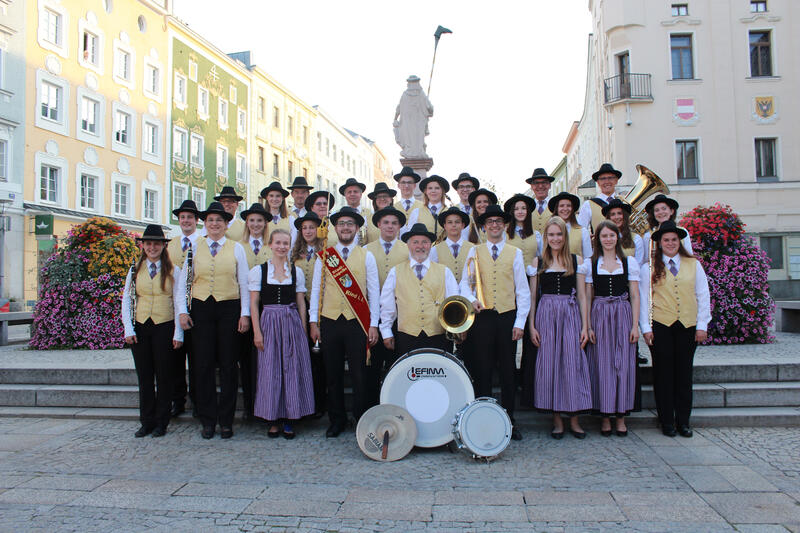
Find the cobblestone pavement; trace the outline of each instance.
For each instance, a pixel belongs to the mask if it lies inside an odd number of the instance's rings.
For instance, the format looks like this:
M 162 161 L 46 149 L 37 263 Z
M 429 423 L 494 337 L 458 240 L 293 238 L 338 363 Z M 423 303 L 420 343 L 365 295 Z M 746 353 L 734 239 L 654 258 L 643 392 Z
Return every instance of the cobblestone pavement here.
M 402 461 L 384 464 L 370 461 L 361 454 L 350 430 L 337 439 L 324 439 L 324 421 L 300 424 L 296 440 L 267 439 L 264 425 L 238 425 L 233 440 L 202 440 L 195 422 L 173 423 L 164 439 L 132 438 L 138 424 L 126 421 L 0 418 L 0 531 L 392 531 L 437 530 L 578 532 L 583 531 L 765 531 L 800 532 L 800 428 L 731 428 L 697 429 L 694 439 L 668 438 L 651 428 L 633 428 L 628 438 L 600 437 L 596 422 L 586 420 L 589 437 L 582 441 L 567 436 L 561 442 L 550 439 L 545 426 L 523 425 L 524 441 L 514 442 L 494 463 L 476 463 L 465 454 L 439 449 L 416 449 Z

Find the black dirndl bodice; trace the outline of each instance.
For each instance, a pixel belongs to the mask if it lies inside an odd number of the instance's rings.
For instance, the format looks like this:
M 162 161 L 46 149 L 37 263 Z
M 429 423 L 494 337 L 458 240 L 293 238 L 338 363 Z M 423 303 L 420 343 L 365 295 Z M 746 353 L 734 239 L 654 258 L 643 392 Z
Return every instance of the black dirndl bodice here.
M 261 270 L 262 276 L 260 297 L 262 306 L 267 305 L 288 305 L 296 302 L 296 271 L 293 263 L 289 263 L 291 274 L 291 285 L 268 284 L 268 262 L 261 264 Z
M 576 288 L 577 276 L 577 259 L 575 255 L 571 254 L 574 272 L 572 275 L 566 276 L 564 272 L 543 272 L 539 275 L 540 279 L 541 294 L 550 294 L 571 295 Z
M 592 283 L 595 296 L 600 297 L 605 297 L 620 296 L 628 292 L 628 266 L 627 257 L 622 258 L 623 273 L 614 275 L 607 274 L 603 275 L 598 275 L 598 266 L 599 258 L 592 261 Z

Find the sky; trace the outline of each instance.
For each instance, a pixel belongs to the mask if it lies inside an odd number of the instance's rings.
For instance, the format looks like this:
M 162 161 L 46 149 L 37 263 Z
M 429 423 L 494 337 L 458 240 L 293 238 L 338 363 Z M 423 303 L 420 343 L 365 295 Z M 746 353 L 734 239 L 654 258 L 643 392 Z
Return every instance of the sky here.
M 174 0 L 174 14 L 226 53 L 249 50 L 255 63 L 307 103 L 322 107 L 341 125 L 377 142 L 389 159 L 394 172 L 400 171 L 399 149 L 394 140 L 391 119 L 411 73 L 419 76 L 426 91 L 429 84 L 436 26 L 443 25 L 454 33 L 441 36 L 429 96 L 435 110 L 430 122 L 426 150 L 435 162 L 430 174 L 439 174 L 450 180 L 462 172 L 492 180 L 503 197 L 527 188 L 525 181 L 537 166 L 552 172 L 563 156 L 562 147 L 572 122 L 581 118 L 585 91 L 588 36 L 592 28 L 586 0 L 407 1 L 315 0 Z

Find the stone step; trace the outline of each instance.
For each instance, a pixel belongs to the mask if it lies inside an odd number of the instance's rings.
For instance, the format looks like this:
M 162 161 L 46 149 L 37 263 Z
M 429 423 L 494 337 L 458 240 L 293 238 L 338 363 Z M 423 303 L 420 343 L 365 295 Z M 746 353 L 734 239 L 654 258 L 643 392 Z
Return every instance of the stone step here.
M 783 382 L 719 383 L 695 383 L 693 389 L 693 403 L 694 407 L 715 408 L 727 407 L 792 406 L 800 406 L 800 381 L 785 381 Z M 652 385 L 642 385 L 642 407 L 647 408 L 655 408 L 655 402 Z

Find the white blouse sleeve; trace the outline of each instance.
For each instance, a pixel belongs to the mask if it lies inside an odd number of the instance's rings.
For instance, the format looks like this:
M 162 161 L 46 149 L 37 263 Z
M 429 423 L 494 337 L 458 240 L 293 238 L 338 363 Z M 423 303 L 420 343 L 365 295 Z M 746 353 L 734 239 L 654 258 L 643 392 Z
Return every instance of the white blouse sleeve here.
M 640 275 L 640 265 L 636 258 L 628 256 L 627 258 L 628 268 L 628 282 L 634 281 L 638 282 Z
M 577 264 L 577 274 L 580 274 L 586 276 L 587 274 L 587 264 L 585 260 L 582 261 Z
M 593 282 L 591 263 L 591 257 L 584 259 L 582 267 L 584 268 L 585 272 L 585 283 L 588 284 L 594 283 Z
M 257 265 L 251 269 L 248 273 L 248 290 L 252 292 L 260 292 L 261 288 L 262 280 L 262 270 L 261 265 Z
M 302 293 L 306 292 L 305 278 L 303 270 L 299 267 L 295 265 L 296 283 L 296 292 Z

